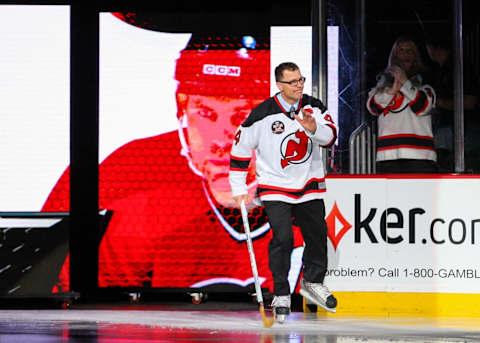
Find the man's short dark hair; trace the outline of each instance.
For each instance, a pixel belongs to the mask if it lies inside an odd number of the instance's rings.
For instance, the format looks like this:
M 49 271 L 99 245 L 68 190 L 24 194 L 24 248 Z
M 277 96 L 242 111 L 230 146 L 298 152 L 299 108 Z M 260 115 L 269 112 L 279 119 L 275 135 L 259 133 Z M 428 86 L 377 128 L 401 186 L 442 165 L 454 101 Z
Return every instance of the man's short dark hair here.
M 286 62 L 279 64 L 275 69 L 275 79 L 278 83 L 278 81 L 282 81 L 283 75 L 284 70 L 288 70 L 293 71 L 299 70 L 299 68 L 295 63 L 291 62 Z

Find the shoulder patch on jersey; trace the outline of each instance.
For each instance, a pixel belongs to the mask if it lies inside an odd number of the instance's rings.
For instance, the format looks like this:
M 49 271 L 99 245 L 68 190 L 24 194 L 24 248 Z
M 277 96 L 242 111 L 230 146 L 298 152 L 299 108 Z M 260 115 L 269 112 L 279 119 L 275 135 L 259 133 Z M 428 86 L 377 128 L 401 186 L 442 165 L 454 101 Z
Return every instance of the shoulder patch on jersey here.
M 274 134 L 280 134 L 284 132 L 285 131 L 285 127 L 283 122 L 279 121 L 275 121 L 272 125 L 271 129 Z

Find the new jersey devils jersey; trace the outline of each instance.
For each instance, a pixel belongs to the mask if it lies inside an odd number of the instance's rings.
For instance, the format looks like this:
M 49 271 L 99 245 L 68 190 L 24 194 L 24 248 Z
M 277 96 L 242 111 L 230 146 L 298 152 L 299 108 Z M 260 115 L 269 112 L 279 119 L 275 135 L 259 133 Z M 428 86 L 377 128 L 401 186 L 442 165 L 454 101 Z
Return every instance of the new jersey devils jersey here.
M 233 196 L 247 193 L 246 177 L 253 150 L 255 151 L 257 180 L 257 194 L 261 200 L 278 200 L 293 203 L 299 203 L 315 199 L 322 199 L 326 191 L 324 169 L 320 153 L 320 146 L 326 147 L 331 145 L 335 142 L 337 135 L 337 128 L 323 103 L 319 100 L 304 94 L 300 100 L 298 109 L 305 107 L 310 108 L 315 119 L 317 127 L 316 131 L 312 133 L 304 129 L 300 123 L 284 109 L 276 98 L 277 95 L 268 99 L 253 109 L 247 119 L 238 129 L 235 136 L 231 152 L 230 173 L 229 175 Z
M 436 154 L 433 135 L 432 126 L 431 110 L 435 103 L 436 96 L 434 90 L 429 85 L 425 85 L 418 87 L 414 86 L 409 79 L 403 85 L 399 92 L 395 95 L 384 92 L 377 92 L 374 88 L 370 91 L 367 102 L 367 109 L 373 115 L 378 117 L 378 131 L 376 161 L 380 161 L 402 159 L 422 159 L 436 161 Z

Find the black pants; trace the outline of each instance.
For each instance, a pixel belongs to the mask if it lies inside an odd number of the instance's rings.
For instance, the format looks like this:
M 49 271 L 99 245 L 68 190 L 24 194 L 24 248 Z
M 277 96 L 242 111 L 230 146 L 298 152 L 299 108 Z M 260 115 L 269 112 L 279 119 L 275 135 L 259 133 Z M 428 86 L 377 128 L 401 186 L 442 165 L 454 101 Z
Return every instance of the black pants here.
M 305 242 L 305 246 L 302 259 L 303 263 L 303 275 L 304 279 L 310 282 L 323 282 L 327 268 L 327 226 L 325 220 L 325 208 L 323 200 L 314 200 L 298 204 L 291 204 L 279 201 L 264 201 L 264 205 L 273 234 L 272 239 L 269 244 L 269 266 L 272 273 L 274 284 L 274 295 L 286 295 L 290 294 L 290 289 L 288 281 L 288 275 L 290 267 L 291 255 L 293 248 L 292 216 L 295 218 L 295 224 L 300 227 Z

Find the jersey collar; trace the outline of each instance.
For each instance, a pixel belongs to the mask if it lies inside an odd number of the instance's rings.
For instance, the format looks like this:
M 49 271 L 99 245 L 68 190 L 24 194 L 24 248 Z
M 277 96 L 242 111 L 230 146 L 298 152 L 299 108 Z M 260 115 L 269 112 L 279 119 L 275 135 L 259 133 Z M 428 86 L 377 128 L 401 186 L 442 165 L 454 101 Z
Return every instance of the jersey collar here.
M 290 119 L 290 113 L 289 115 L 290 109 L 293 105 L 295 109 L 295 112 L 297 115 L 300 108 L 301 108 L 303 96 L 294 104 L 290 104 L 282 97 L 280 92 L 278 92 L 278 93 L 274 95 L 274 99 L 284 114 L 286 114 Z

